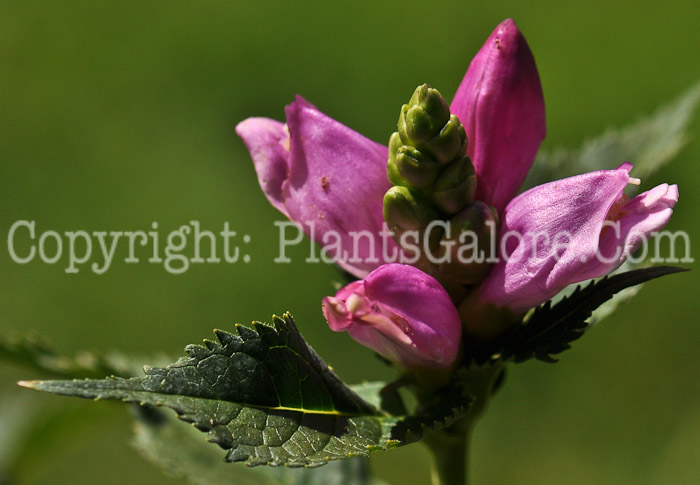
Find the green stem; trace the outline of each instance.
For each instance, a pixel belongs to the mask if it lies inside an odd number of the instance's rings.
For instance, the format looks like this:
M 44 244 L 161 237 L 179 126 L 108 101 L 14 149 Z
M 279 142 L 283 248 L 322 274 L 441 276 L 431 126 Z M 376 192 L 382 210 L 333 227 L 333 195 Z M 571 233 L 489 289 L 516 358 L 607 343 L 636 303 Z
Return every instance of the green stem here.
M 482 415 L 493 392 L 494 385 L 503 368 L 502 363 L 469 369 L 465 377 L 465 383 L 468 393 L 474 400 L 467 414 L 449 427 L 437 431 L 425 437 L 423 442 L 429 449 L 432 455 L 432 466 L 431 471 L 432 485 L 467 485 L 469 476 L 469 464 L 468 453 L 472 430 L 478 418 Z
M 468 485 L 468 453 L 470 434 L 469 430 L 461 430 L 461 426 L 456 424 L 451 427 L 434 433 L 424 440 L 432 455 L 432 464 L 431 471 L 432 485 Z

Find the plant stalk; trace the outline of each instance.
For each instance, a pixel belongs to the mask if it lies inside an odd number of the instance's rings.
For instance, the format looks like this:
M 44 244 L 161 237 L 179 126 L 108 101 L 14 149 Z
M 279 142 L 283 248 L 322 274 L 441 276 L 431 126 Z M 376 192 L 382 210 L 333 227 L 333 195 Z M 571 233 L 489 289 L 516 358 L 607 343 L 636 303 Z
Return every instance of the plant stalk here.
M 424 440 L 432 455 L 431 477 L 432 485 L 468 485 L 468 448 L 471 434 L 469 430 L 461 430 L 462 426 L 457 424 L 449 428 L 434 433 Z
M 493 394 L 494 386 L 503 370 L 503 363 L 496 363 L 470 369 L 463 378 L 468 394 L 474 399 L 467 414 L 448 427 L 437 431 L 425 437 L 422 442 L 428 447 L 432 456 L 432 464 L 431 471 L 432 485 L 467 485 L 469 481 L 469 451 L 472 432 L 475 423 L 485 410 L 489 399 Z

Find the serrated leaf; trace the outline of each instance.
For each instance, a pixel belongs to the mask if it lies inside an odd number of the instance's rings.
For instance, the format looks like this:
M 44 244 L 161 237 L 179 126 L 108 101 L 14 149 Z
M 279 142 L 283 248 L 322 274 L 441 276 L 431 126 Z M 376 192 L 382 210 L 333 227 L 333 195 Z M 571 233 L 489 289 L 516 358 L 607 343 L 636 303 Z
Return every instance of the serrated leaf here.
M 59 354 L 47 341 L 35 334 L 13 334 L 0 336 L 0 359 L 34 369 L 47 376 L 62 378 L 75 378 L 82 377 L 101 378 L 114 375 L 124 377 L 138 375 L 141 371 L 141 365 L 134 364 L 135 360 L 117 353 L 101 354 L 94 351 L 82 351 L 71 357 Z
M 24 386 L 47 392 L 93 399 L 114 399 L 173 409 L 181 419 L 208 433 L 209 440 L 228 450 L 225 460 L 232 462 L 242 461 L 251 466 L 264 464 L 314 467 L 335 460 L 356 456 L 367 456 L 370 452 L 399 446 L 419 439 L 424 433 L 450 425 L 468 409 L 469 400 L 458 394 L 444 407 L 416 416 L 387 416 L 365 402 L 339 379 L 301 337 L 291 316 L 287 314 L 282 318 L 273 317 L 273 325 L 256 322 L 252 328 L 237 324 L 235 333 L 215 332 L 220 343 L 205 341 L 205 346 L 187 346 L 188 358 L 184 358 L 165 368 L 147 368 L 145 377 L 128 379 L 114 378 L 102 380 L 23 382 Z
M 614 295 L 608 300 L 595 309 L 587 321 L 588 327 L 592 327 L 611 315 L 622 305 L 632 300 L 641 290 L 644 286 L 644 282 L 624 289 Z M 634 261 L 627 260 L 616 270 L 608 276 L 612 276 L 634 270 L 651 267 L 651 263 L 644 261 Z M 553 305 L 574 293 L 579 288 L 579 284 L 574 284 L 567 287 L 554 297 L 551 301 Z M 597 281 L 603 278 L 598 278 Z
M 560 149 L 549 152 L 540 152 L 536 158 L 523 187 L 528 188 L 555 180 L 587 172 L 604 169 L 613 169 L 628 160 L 635 165 L 633 173 L 635 177 L 643 178 L 649 176 L 676 156 L 689 140 L 688 129 L 700 101 L 700 83 L 693 86 L 672 102 L 658 109 L 655 113 L 621 129 L 612 129 L 593 139 L 585 141 L 579 149 L 575 150 Z
M 556 362 L 553 356 L 570 348 L 570 343 L 581 337 L 590 326 L 589 320 L 594 310 L 610 299 L 616 293 L 632 286 L 669 274 L 687 271 L 683 268 L 662 266 L 635 270 L 611 276 L 592 282 L 585 288 L 578 287 L 573 293 L 563 298 L 554 305 L 548 302 L 538 308 L 526 322 L 513 328 L 504 338 L 500 345 L 502 358 L 520 362 L 533 358 L 546 362 Z
M 201 434 L 197 429 L 154 408 L 136 408 L 137 413 L 135 431 L 134 446 L 150 461 L 162 468 L 167 474 L 184 478 L 197 485 L 228 485 L 232 483 L 239 485 L 383 485 L 383 483 L 370 477 L 367 460 L 363 458 L 356 458 L 330 463 L 326 466 L 312 469 L 281 467 L 260 467 L 250 468 L 226 463 L 222 460 L 220 451 L 203 440 Z

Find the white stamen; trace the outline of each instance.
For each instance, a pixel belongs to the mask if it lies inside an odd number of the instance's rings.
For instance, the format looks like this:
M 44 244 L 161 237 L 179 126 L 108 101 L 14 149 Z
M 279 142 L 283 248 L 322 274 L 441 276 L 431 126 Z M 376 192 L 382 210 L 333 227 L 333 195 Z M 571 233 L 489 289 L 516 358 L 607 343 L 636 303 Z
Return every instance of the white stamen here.
M 632 177 L 629 177 L 628 184 L 636 185 L 640 185 L 641 183 L 641 179 Z
M 363 305 L 363 299 L 355 294 L 351 294 L 348 298 L 346 302 L 346 308 L 348 312 L 353 313 L 357 312 Z

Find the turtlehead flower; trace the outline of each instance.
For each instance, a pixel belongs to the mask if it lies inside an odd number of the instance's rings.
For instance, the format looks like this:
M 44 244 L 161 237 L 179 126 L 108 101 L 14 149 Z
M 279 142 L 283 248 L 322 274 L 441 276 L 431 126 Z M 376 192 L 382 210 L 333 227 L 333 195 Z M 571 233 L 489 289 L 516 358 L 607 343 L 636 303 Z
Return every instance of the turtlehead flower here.
M 547 301 L 569 284 L 602 276 L 619 267 L 642 243 L 652 233 L 663 227 L 669 220 L 678 197 L 677 185 L 662 184 L 629 200 L 623 192 L 628 183 L 638 184 L 639 180 L 628 176 L 633 164 L 624 163 L 618 169 L 597 171 L 560 180 L 534 187 L 513 199 L 505 209 L 501 229 L 501 257 L 478 291 L 477 301 L 507 308 L 518 314 Z
M 533 188 L 516 197 L 545 134 L 544 100 L 534 59 L 526 41 L 512 20 L 505 20 L 493 32 L 471 63 L 450 107 L 429 87 L 420 87 L 402 111 L 397 132 L 390 138 L 389 149 L 368 139 L 333 120 L 300 97 L 286 108 L 286 124 L 263 118 L 246 119 L 236 127 L 253 157 L 260 184 L 272 204 L 321 243 L 330 231 L 341 235 L 341 241 L 332 241 L 341 266 L 364 281 L 356 281 L 322 304 L 332 330 L 346 330 L 356 339 L 404 368 L 449 366 L 455 356 L 459 334 L 454 325 L 456 306 L 467 333 L 492 336 L 504 328 L 482 317 L 505 312 L 516 317 L 551 298 L 565 286 L 609 273 L 621 264 L 643 240 L 666 224 L 678 199 L 677 187 L 664 184 L 628 200 L 622 191 L 628 183 L 639 183 L 630 176 L 631 164 L 556 181 Z M 482 232 L 484 223 L 502 221 L 495 240 L 502 252 L 493 267 L 433 265 L 422 259 L 415 263 L 424 271 L 393 263 L 398 246 L 381 235 L 385 216 L 398 231 L 417 227 L 422 231 L 431 219 L 476 227 Z M 363 231 L 372 236 L 358 244 L 349 234 Z M 353 249 L 357 258 L 347 261 L 342 254 Z M 439 279 L 450 292 L 451 300 L 431 275 Z M 371 244 L 389 245 L 384 252 Z
M 327 116 L 300 96 L 285 109 L 287 124 L 264 118 L 249 118 L 237 125 L 236 132 L 244 141 L 251 154 L 261 187 L 271 204 L 291 220 L 299 224 L 308 236 L 313 235 L 320 244 L 336 246 L 341 249 L 329 251 L 329 256 L 336 259 L 339 265 L 357 277 L 363 277 L 382 262 L 382 250 L 372 246 L 371 241 L 378 241 L 384 222 L 382 211 L 382 196 L 391 186 L 386 175 L 387 147 L 374 142 Z M 387 246 L 385 252 L 398 251 L 392 239 L 385 238 Z M 369 231 L 372 237 L 359 237 L 354 241 L 349 234 Z M 340 241 L 332 241 L 323 237 L 330 234 L 339 236 Z
M 467 72 L 454 97 L 450 109 L 464 124 L 468 141 L 467 152 L 473 162 L 478 181 L 476 199 L 493 206 L 500 212 L 518 191 L 532 163 L 546 132 L 544 101 L 539 77 L 532 53 L 524 37 L 511 19 L 507 19 L 496 28 L 472 61 Z
M 331 329 L 338 332 L 347 331 L 352 338 L 375 351 L 402 369 L 427 368 L 438 369 L 450 367 L 455 361 L 459 350 L 462 328 L 459 316 L 447 293 L 436 280 L 413 266 L 398 264 L 386 264 L 375 270 L 362 280 L 354 282 L 343 288 L 333 297 L 326 297 L 323 301 L 323 313 Z

